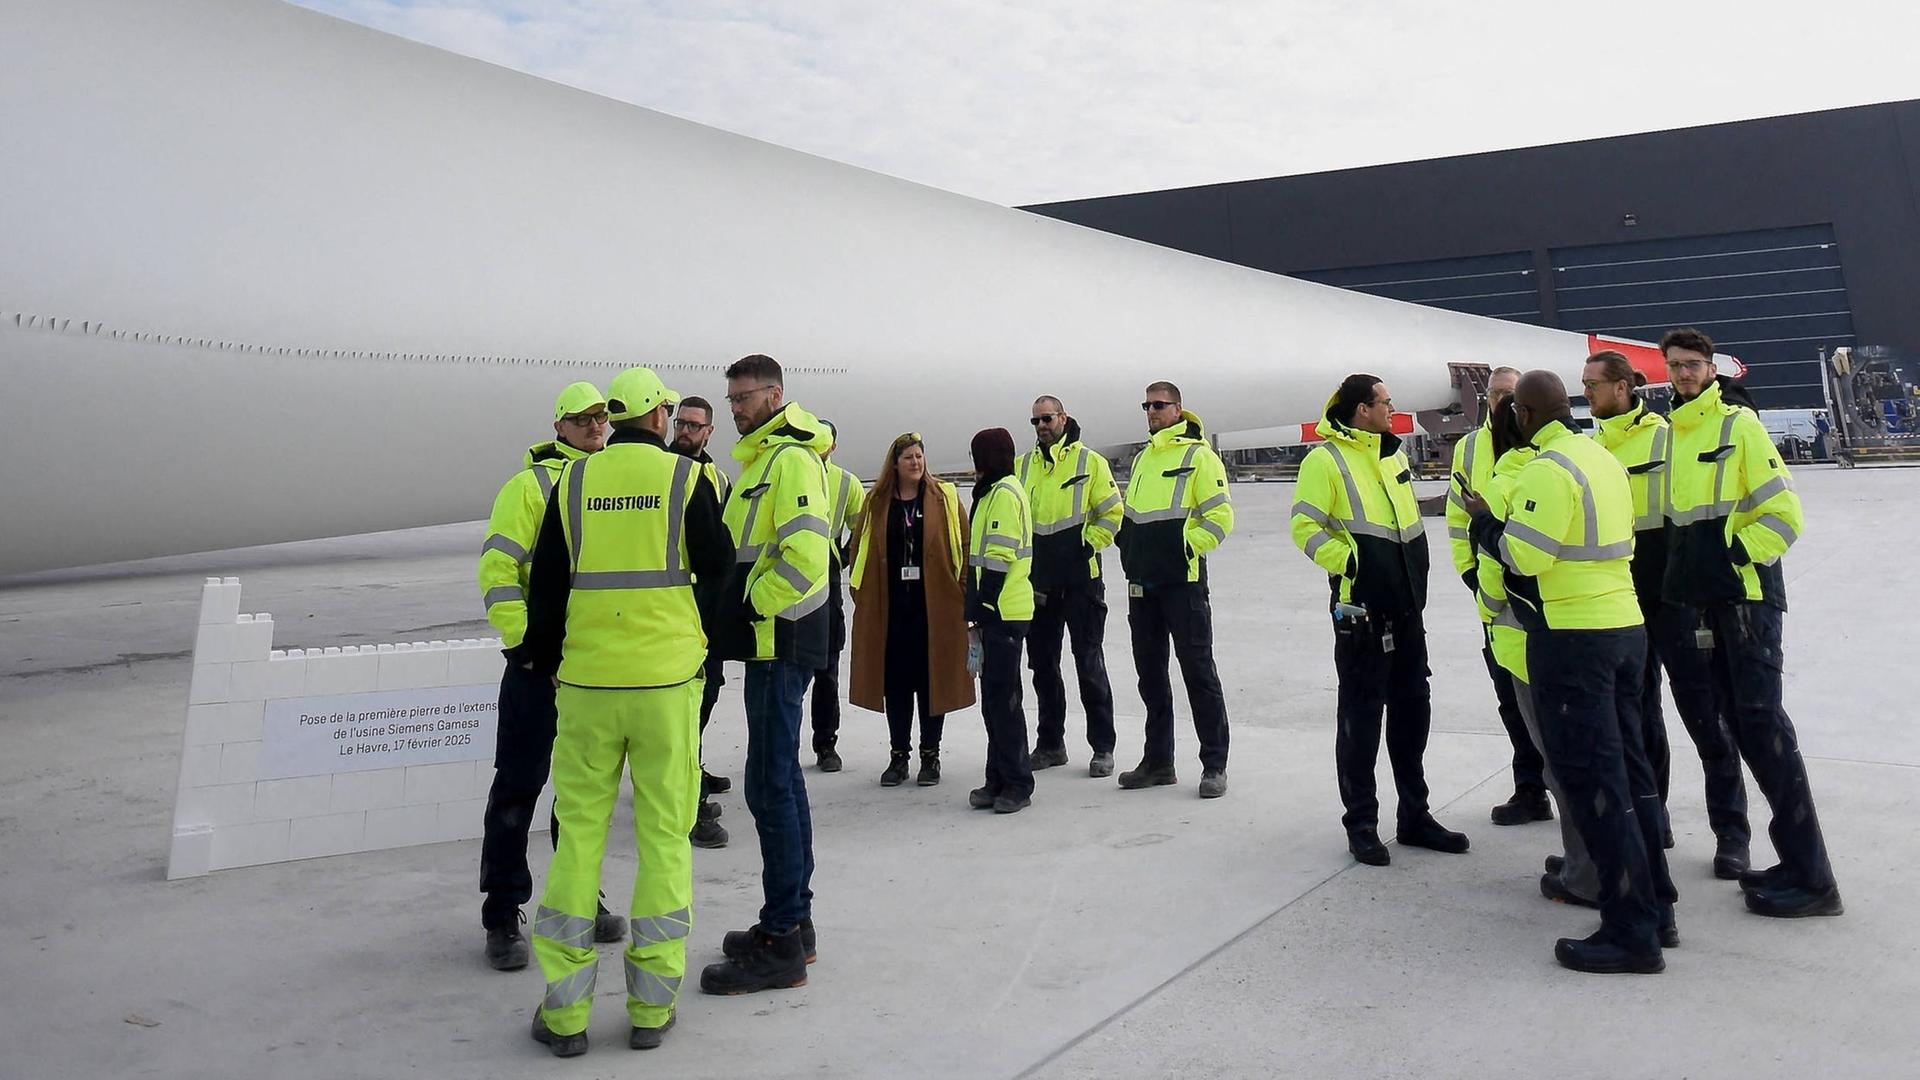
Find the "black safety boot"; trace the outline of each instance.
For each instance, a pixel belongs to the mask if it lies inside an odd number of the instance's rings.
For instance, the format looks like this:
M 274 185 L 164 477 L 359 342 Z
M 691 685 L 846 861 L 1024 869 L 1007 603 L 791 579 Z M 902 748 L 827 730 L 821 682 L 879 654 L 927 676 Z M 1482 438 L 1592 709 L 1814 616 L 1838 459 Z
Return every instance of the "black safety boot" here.
M 1745 892 L 1761 889 L 1777 890 L 1786 887 L 1789 883 L 1788 875 L 1785 867 L 1780 863 L 1764 869 L 1749 869 L 1741 872 L 1738 876 L 1739 887 Z
M 722 944 L 723 954 L 729 958 L 737 958 L 745 956 L 751 946 L 757 926 L 748 930 L 729 931 L 724 935 Z M 802 945 L 806 962 L 811 965 L 817 960 L 816 937 L 812 919 L 808 918 L 801 921 L 800 930 Z
M 1030 796 L 1014 796 L 1002 794 L 995 797 L 992 808 L 995 814 L 1007 814 L 1016 813 L 1032 804 Z
M 969 792 L 968 798 L 970 807 L 976 809 L 992 809 L 997 795 L 997 790 L 989 786 L 983 786 Z
M 701 784 L 701 795 L 703 799 L 711 795 L 728 793 L 731 789 L 731 780 L 727 777 L 707 773 L 703 766 Z
M 882 774 L 880 780 L 881 786 L 893 787 L 901 785 L 907 779 L 910 754 L 896 751 L 891 753 L 889 764 Z
M 628 923 L 627 919 L 610 912 L 602 901 L 598 903 L 594 929 L 594 940 L 598 943 L 609 943 L 622 941 L 627 937 Z
M 940 759 L 938 751 L 929 751 L 923 750 L 920 757 L 922 761 L 915 779 L 917 786 L 926 787 L 939 785 L 941 777 Z
M 1444 853 L 1459 854 L 1468 851 L 1470 842 L 1465 834 L 1447 830 L 1430 816 L 1408 827 L 1397 830 L 1396 840 L 1404 846 L 1424 848 Z
M 1138 789 L 1154 786 L 1165 786 L 1178 784 L 1176 768 L 1173 764 L 1154 765 L 1144 761 L 1135 768 L 1119 774 L 1118 786 L 1123 789 Z
M 697 812 L 697 820 L 704 821 L 714 821 L 723 816 L 723 807 L 718 803 L 709 799 L 699 802 Z
M 1560 938 L 1555 944 L 1555 957 L 1558 962 L 1569 969 L 1589 973 L 1612 974 L 1656 974 L 1665 970 L 1664 958 L 1658 947 L 1649 953 L 1633 953 L 1597 933 L 1585 939 Z
M 1391 859 L 1389 851 L 1373 829 L 1354 830 L 1349 833 L 1349 851 L 1359 863 L 1374 866 L 1390 866 Z
M 1756 914 L 1776 918 L 1797 918 L 1819 916 L 1839 916 L 1845 912 L 1836 884 L 1819 890 L 1795 886 L 1764 886 L 1745 892 L 1745 901 L 1749 910 Z
M 1558 873 L 1545 873 L 1540 880 L 1540 893 L 1546 898 L 1555 902 L 1574 906 L 1598 909 L 1597 901 L 1584 898 L 1570 891 Z
M 1210 799 L 1222 797 L 1227 791 L 1227 777 L 1224 769 L 1205 769 L 1198 787 L 1199 798 Z
M 666 1033 L 673 1028 L 677 1018 L 677 1013 L 670 1013 L 666 1021 L 658 1027 L 631 1026 L 629 1040 L 630 1049 L 645 1050 L 657 1048 L 661 1045 Z
M 716 995 L 739 995 L 765 990 L 804 986 L 807 981 L 807 966 L 801 932 L 798 928 L 784 935 L 773 936 L 756 927 L 750 933 L 752 937 L 741 954 L 708 966 L 701 972 L 700 985 L 703 992 Z
M 1547 855 L 1544 861 L 1544 871 L 1557 877 L 1563 874 L 1565 862 L 1564 855 Z
M 582 1055 L 588 1051 L 588 1035 L 584 1032 L 568 1035 L 560 1035 L 552 1032 L 536 1008 L 531 1028 L 531 1035 L 534 1040 L 547 1046 L 554 1056 L 563 1058 Z
M 1037 771 L 1048 768 L 1068 765 L 1069 758 L 1064 747 L 1035 748 L 1030 754 L 1030 764 L 1032 769 Z
M 1554 819 L 1547 791 L 1541 788 L 1524 786 L 1518 788 L 1507 801 L 1494 807 L 1491 812 L 1491 822 L 1497 826 L 1512 826 Z
M 726 847 L 730 840 L 730 833 L 716 819 L 703 816 L 695 825 L 688 836 L 692 846 L 705 849 L 716 849 Z
M 824 773 L 832 773 L 841 771 L 843 767 L 843 761 L 835 749 L 830 747 L 823 750 L 817 751 L 817 764 L 820 771 Z
M 1088 770 L 1090 778 L 1105 778 L 1113 774 L 1115 764 L 1113 754 L 1109 752 L 1096 752 L 1091 757 Z
M 485 927 L 487 937 L 485 955 L 488 963 L 494 970 L 509 971 L 525 969 L 531 957 L 529 943 L 520 931 L 520 924 L 525 918 L 524 913 L 515 907 L 510 914 L 488 915 L 485 920 L 491 924 Z
M 1674 908 L 1670 905 L 1664 905 L 1660 924 L 1658 928 L 1658 939 L 1663 950 L 1678 948 L 1681 943 Z
M 1716 852 L 1713 862 L 1714 877 L 1723 880 L 1740 880 L 1750 866 L 1750 849 L 1749 844 L 1734 837 L 1722 836 L 1716 839 Z

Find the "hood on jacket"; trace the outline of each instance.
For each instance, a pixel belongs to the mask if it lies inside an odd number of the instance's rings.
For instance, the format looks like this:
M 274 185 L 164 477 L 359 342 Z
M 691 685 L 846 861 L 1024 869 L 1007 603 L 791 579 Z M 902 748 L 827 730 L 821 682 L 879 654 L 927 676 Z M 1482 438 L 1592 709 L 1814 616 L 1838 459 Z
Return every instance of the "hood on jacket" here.
M 1719 388 L 1722 401 L 1752 411 L 1757 415 L 1759 411 L 1757 403 L 1744 383 L 1733 377 L 1723 374 L 1715 376 Z
M 822 421 L 794 403 L 788 403 L 756 430 L 741 437 L 732 449 L 732 457 L 743 463 L 750 463 L 768 449 L 783 444 L 804 446 L 821 455 L 834 445 L 834 436 Z
M 1675 400 L 1675 404 L 1669 415 L 1669 421 L 1689 428 L 1702 417 L 1724 406 L 1747 409 L 1758 415 L 1758 406 L 1747 387 L 1739 381 L 1727 375 L 1718 375 L 1706 391 L 1692 399 L 1685 401 Z M 1699 405 L 1711 394 L 1716 394 L 1717 399 L 1705 405 Z
M 1180 421 L 1152 434 L 1149 440 L 1149 445 L 1160 446 L 1188 443 L 1206 443 L 1206 438 L 1203 423 L 1199 417 L 1191 411 L 1182 409 Z
M 1081 429 L 1076 419 L 1069 416 L 1061 439 L 1050 448 L 1036 444 L 1044 459 L 1050 463 L 1056 460 L 1059 453 L 1082 441 Z
M 530 468 L 539 463 L 545 462 L 563 466 L 567 461 L 587 456 L 586 452 L 577 449 L 556 440 L 549 440 L 529 447 L 524 458 L 523 467 Z
M 1401 441 L 1397 435 L 1390 433 L 1379 435 L 1355 429 L 1335 419 L 1332 413 L 1338 399 L 1337 389 L 1328 399 L 1324 408 L 1322 418 L 1315 428 L 1315 432 L 1324 440 L 1331 442 L 1342 442 L 1360 449 L 1366 449 L 1377 445 L 1380 458 L 1389 457 L 1399 449 Z

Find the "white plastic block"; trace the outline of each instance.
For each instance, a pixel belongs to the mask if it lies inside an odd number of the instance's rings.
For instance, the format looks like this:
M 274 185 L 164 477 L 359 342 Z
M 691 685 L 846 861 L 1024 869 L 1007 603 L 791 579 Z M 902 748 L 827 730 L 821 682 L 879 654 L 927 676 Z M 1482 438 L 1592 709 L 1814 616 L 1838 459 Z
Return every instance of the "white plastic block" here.
M 222 749 L 220 744 L 190 745 L 184 747 L 179 782 L 180 789 L 209 786 L 220 782 L 220 764 Z
M 196 631 L 194 654 L 196 664 L 229 663 L 234 660 L 234 645 L 237 624 L 202 624 Z
M 305 693 L 310 696 L 366 692 L 376 689 L 378 676 L 378 657 L 359 653 L 348 655 L 336 647 L 331 647 L 317 658 L 310 650 L 305 660 L 307 667 Z
M 396 646 L 390 643 L 385 643 L 375 646 L 377 654 L 390 654 L 396 652 Z
M 203 587 L 199 620 L 200 625 L 217 625 L 226 626 L 234 623 L 239 612 L 241 589 L 238 579 L 232 578 L 224 580 L 209 577 Z
M 292 819 L 288 849 L 288 859 L 300 859 L 335 855 L 362 850 L 365 832 L 366 812 L 356 811 L 309 818 Z
M 283 861 L 287 858 L 290 824 L 289 820 L 274 820 L 214 829 L 212 840 L 210 869 L 222 869 Z
M 268 674 L 265 697 L 269 700 L 301 697 L 305 692 L 306 674 L 306 661 L 304 657 L 295 656 L 268 660 Z
M 389 690 L 432 687 L 444 684 L 447 653 L 409 650 L 389 653 L 378 653 L 375 658 L 378 665 L 377 689 Z
M 230 678 L 228 699 L 234 701 L 265 700 L 268 696 L 268 683 L 271 660 L 253 660 L 233 664 Z
M 498 651 L 477 645 L 466 645 L 457 649 L 450 649 L 447 654 L 448 663 L 447 686 L 459 686 L 500 683 L 504 669 L 504 659 Z
M 254 813 L 257 818 L 266 819 L 315 817 L 329 813 L 332 775 L 325 775 L 260 781 L 256 786 Z
M 258 741 L 225 742 L 220 748 L 222 752 L 219 768 L 219 782 L 234 783 L 258 780 L 258 764 L 262 743 Z
M 442 802 L 438 804 L 438 823 L 435 838 L 441 842 L 482 838 L 484 831 L 484 817 L 487 800 L 483 798 Z
M 363 843 L 366 851 L 431 843 L 437 839 L 438 817 L 438 804 L 370 809 L 365 813 L 365 833 Z
M 475 762 L 465 761 L 405 767 L 404 799 L 407 804 L 435 803 L 473 798 L 474 794 Z
M 403 805 L 405 801 L 405 767 L 334 774 L 331 794 L 330 809 L 334 812 L 377 809 Z
M 208 826 L 196 825 L 175 830 L 172 839 L 167 874 L 169 880 L 186 877 L 203 876 L 211 870 L 213 828 Z
M 233 703 L 225 702 L 189 706 L 185 741 L 188 746 L 195 746 L 262 739 L 264 704 L 258 701 Z
M 227 701 L 228 699 L 232 664 L 228 663 L 195 663 L 189 689 L 189 705 Z
M 272 648 L 274 625 L 269 615 L 259 614 L 251 617 L 251 621 L 238 622 L 233 628 L 232 659 L 236 661 L 266 660 Z M 247 620 L 249 616 L 241 616 L 241 620 Z
M 175 829 L 185 826 L 202 825 L 217 827 L 240 824 L 254 819 L 255 786 L 252 782 L 211 785 L 180 790 L 176 800 Z

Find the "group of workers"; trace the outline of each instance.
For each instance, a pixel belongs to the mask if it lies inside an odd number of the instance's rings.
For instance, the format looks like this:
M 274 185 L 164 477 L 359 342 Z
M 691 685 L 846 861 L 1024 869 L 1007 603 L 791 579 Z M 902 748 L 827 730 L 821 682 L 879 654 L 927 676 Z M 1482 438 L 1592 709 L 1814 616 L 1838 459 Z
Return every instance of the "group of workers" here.
M 725 372 L 741 475 L 732 481 L 705 451 L 715 413 L 705 398 L 682 398 L 645 367 L 622 371 L 606 390 L 575 382 L 555 401 L 554 440 L 536 445 L 497 497 L 478 572 L 484 603 L 505 647 L 494 783 L 487 803 L 480 883 L 489 963 L 510 970 L 537 959 L 547 984 L 531 1033 L 559 1057 L 585 1053 L 599 942 L 624 941 L 631 1047 L 654 1048 L 672 1025 L 692 923 L 691 847 L 726 844 L 713 796 L 731 785 L 701 768 L 700 742 L 729 660 L 745 663 L 746 799 L 761 844 L 763 903 L 756 925 L 724 934 L 721 960 L 701 971 L 701 990 L 724 995 L 803 985 L 814 957 L 811 821 L 799 755 L 807 692 L 813 686 L 812 746 L 821 771 L 838 772 L 839 658 L 849 636 L 840 580 L 849 569 L 856 615 L 851 701 L 888 713 L 893 749 L 883 786 L 905 781 L 916 698 L 922 726 L 920 785 L 939 783 L 939 720 L 977 687 L 988 740 L 985 780 L 968 805 L 1007 815 L 1031 805 L 1035 770 L 1066 764 L 1063 644 L 1070 638 L 1096 778 L 1113 775 L 1116 735 L 1104 654 L 1103 548 L 1117 545 L 1146 725 L 1143 759 L 1117 778 L 1122 789 L 1177 784 L 1169 648 L 1181 667 L 1200 747 L 1200 797 L 1225 795 L 1229 721 L 1213 654 L 1206 558 L 1234 528 L 1226 469 L 1172 383 L 1153 382 L 1142 403 L 1149 434 L 1123 490 L 1056 396 L 1033 403 L 1034 449 L 1021 456 L 1005 428 L 975 435 L 972 503 L 927 472 L 918 434 L 897 438 L 872 492 L 833 460 L 834 427 L 787 400 L 778 362 L 753 354 Z M 1455 569 L 1475 597 L 1500 714 L 1513 744 L 1514 795 L 1491 815 L 1502 826 L 1560 816 L 1564 851 L 1548 858 L 1540 889 L 1549 899 L 1600 909 L 1599 931 L 1555 945 L 1560 963 L 1584 972 L 1659 972 L 1678 936 L 1665 857 L 1668 751 L 1658 703 L 1661 666 L 1705 767 L 1717 875 L 1740 880 L 1750 910 L 1771 916 L 1836 915 L 1842 910 L 1791 723 L 1781 706 L 1782 557 L 1802 522 L 1789 476 L 1738 383 L 1716 375 L 1706 335 L 1679 329 L 1661 342 L 1678 402 L 1669 420 L 1646 408 L 1626 357 L 1600 352 L 1588 362 L 1583 388 L 1599 427 L 1591 439 L 1576 426 L 1565 386 L 1549 371 L 1493 373 L 1486 423 L 1460 446 L 1446 511 Z M 1334 392 L 1299 473 L 1292 539 L 1328 576 L 1338 689 L 1336 763 L 1350 852 L 1361 864 L 1386 865 L 1374 776 L 1383 727 L 1397 798 L 1395 838 L 1403 845 L 1461 854 L 1470 843 L 1431 816 L 1423 760 L 1431 722 L 1425 625 L 1429 552 L 1386 384 L 1356 373 Z M 629 918 L 611 915 L 599 890 L 601 860 L 623 768 L 631 774 L 637 867 Z M 554 855 L 527 946 L 521 909 L 532 897 L 526 836 L 550 769 Z M 1770 803 L 1778 867 L 1750 869 L 1742 758 Z M 1038 737 L 1030 747 L 1019 670 L 1024 647 L 1038 698 Z

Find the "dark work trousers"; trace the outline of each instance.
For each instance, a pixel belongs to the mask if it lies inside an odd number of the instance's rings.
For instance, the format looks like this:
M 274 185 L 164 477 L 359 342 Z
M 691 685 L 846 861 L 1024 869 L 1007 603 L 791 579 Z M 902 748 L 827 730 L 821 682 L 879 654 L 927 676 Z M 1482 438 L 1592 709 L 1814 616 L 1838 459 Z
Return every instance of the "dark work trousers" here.
M 763 904 L 759 919 L 760 928 L 771 934 L 783 935 L 811 917 L 811 877 L 815 868 L 809 803 L 799 758 L 803 706 L 812 671 L 782 660 L 747 661 L 744 694 L 748 741 L 744 780 L 745 799 L 758 835 L 763 866 Z
M 887 639 L 883 673 L 883 703 L 889 726 L 891 751 L 901 755 L 911 752 L 914 710 L 917 698 L 921 722 L 921 752 L 938 754 L 944 725 L 944 714 L 930 715 L 930 675 L 927 613 L 922 581 L 904 582 L 895 580 L 889 595 Z
M 983 649 L 980 683 L 980 702 L 988 740 L 984 785 L 995 793 L 1017 799 L 1031 796 L 1034 789 L 1020 674 L 1020 654 L 1028 623 L 999 621 L 983 623 L 981 630 Z
M 1174 764 L 1174 703 L 1168 668 L 1169 642 L 1178 661 L 1193 713 L 1193 722 L 1200 744 L 1200 760 L 1204 770 L 1225 770 L 1228 758 L 1229 728 L 1223 693 L 1212 652 L 1213 634 L 1208 590 L 1202 582 L 1148 587 L 1142 596 L 1129 596 L 1128 616 L 1139 690 L 1147 712 L 1143 762 L 1151 767 Z
M 1768 605 L 1750 602 L 1708 608 L 1703 612 L 1713 635 L 1712 673 L 1735 744 L 1772 811 L 1768 832 L 1781 864 L 1793 884 L 1818 891 L 1834 885 L 1834 877 L 1794 728 L 1782 704 L 1782 637 L 1784 613 Z
M 498 706 L 495 772 L 484 813 L 479 889 L 488 896 L 483 905 L 483 924 L 490 929 L 497 925 L 517 925 L 519 908 L 532 898 L 532 881 L 526 851 L 534 810 L 548 776 L 556 727 L 555 689 L 548 679 L 509 661 L 502 676 Z M 558 830 L 557 816 L 550 819 L 550 840 L 557 848 Z
M 1750 839 L 1746 792 L 1738 753 L 1719 705 L 1714 685 L 1710 650 L 1700 648 L 1696 636 L 1700 616 L 1694 608 L 1662 603 L 1645 613 L 1652 653 L 1646 669 L 1643 728 L 1664 804 L 1668 796 L 1670 764 L 1661 709 L 1661 667 L 1665 668 L 1669 688 L 1682 721 L 1703 765 L 1707 818 L 1716 837 L 1729 837 L 1745 845 Z M 1657 730 L 1661 737 L 1657 754 L 1651 739 Z
M 710 652 L 703 666 L 705 681 L 701 700 L 700 729 L 703 734 L 711 718 L 712 712 L 724 682 L 724 662 L 718 654 Z
M 1112 753 L 1116 744 L 1112 693 L 1104 656 L 1104 633 L 1108 611 L 1103 580 L 1094 579 L 1036 593 L 1034 613 L 1027 634 L 1028 665 L 1032 673 L 1038 711 L 1037 748 L 1065 749 L 1066 690 L 1061 670 L 1063 636 L 1070 638 L 1082 707 L 1086 715 L 1088 745 L 1094 753 Z
M 1497 664 L 1490 646 L 1490 629 L 1483 626 L 1483 658 L 1495 690 L 1498 712 L 1513 748 L 1512 769 L 1516 792 L 1544 791 L 1543 760 L 1527 730 L 1516 695 L 1516 689 L 1511 675 Z
M 1658 951 L 1658 928 L 1677 894 L 1668 872 L 1661 837 L 1663 819 L 1655 776 L 1640 740 L 1640 703 L 1648 648 L 1643 627 L 1604 630 L 1547 630 L 1528 633 L 1527 666 L 1548 764 L 1565 795 L 1561 813 L 1571 817 L 1597 871 L 1603 934 L 1613 943 L 1638 954 Z
M 844 598 L 839 567 L 836 562 L 827 581 L 830 632 L 828 664 L 815 672 L 812 685 L 810 706 L 813 752 L 818 755 L 835 749 L 840 722 L 840 662 L 846 640 L 846 623 Z
M 1418 825 L 1430 817 L 1423 759 L 1430 732 L 1431 712 L 1427 646 L 1421 613 L 1412 611 L 1391 616 L 1374 615 L 1360 632 L 1335 631 L 1334 659 L 1338 681 L 1337 702 L 1336 767 L 1344 810 L 1342 824 L 1349 833 L 1377 828 L 1379 807 L 1375 774 L 1384 721 L 1385 739 L 1397 797 L 1396 823 L 1403 829 Z M 1385 647 L 1390 633 L 1392 649 Z

